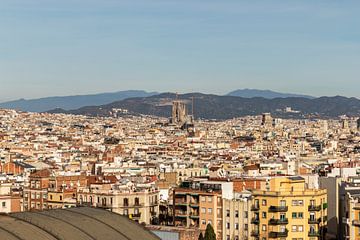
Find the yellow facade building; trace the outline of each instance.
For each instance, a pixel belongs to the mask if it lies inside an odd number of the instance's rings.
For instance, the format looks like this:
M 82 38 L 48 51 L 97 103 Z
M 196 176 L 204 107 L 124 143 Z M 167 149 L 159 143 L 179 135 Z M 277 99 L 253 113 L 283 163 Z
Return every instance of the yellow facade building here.
M 325 232 L 327 217 L 327 194 L 326 190 L 312 189 L 307 189 L 304 178 L 295 176 L 293 177 L 275 177 L 270 179 L 267 183 L 266 189 L 262 190 L 254 190 L 251 211 L 251 223 L 252 227 L 251 238 L 264 240 L 269 239 L 306 240 L 312 240 L 323 239 Z

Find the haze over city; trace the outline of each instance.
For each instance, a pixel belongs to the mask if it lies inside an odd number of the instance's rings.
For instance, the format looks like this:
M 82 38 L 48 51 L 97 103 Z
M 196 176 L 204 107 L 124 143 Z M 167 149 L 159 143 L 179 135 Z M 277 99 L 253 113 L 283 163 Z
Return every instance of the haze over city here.
M 54 1 L 40 0 L 2 0 L 0 7 L 0 96 L 0 101 L 23 98 L 96 93 L 135 89 L 163 92 L 199 92 L 223 94 L 238 88 L 249 88 L 266 89 L 319 96 L 325 95 L 329 96 L 338 95 L 360 97 L 356 87 L 358 83 L 360 55 L 359 34 L 357 29 L 360 24 L 358 13 L 360 9 L 359 1 L 253 1 L 212 1 L 188 0 L 184 1 L 164 0 L 115 1 L 77 0 Z
M 0 240 L 93 240 L 360 240 L 360 95 L 359 91 L 360 61 L 360 1 L 301 0 L 60 0 L 0 0 Z

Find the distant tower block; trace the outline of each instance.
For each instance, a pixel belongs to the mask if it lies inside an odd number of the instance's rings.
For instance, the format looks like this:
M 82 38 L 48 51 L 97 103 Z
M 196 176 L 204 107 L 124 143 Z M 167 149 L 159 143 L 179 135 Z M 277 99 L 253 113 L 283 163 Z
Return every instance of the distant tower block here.
M 349 129 L 349 123 L 347 118 L 343 118 L 341 122 L 342 128 L 343 129 Z
M 173 100 L 172 111 L 172 123 L 178 124 L 182 124 L 181 125 L 185 123 L 187 119 L 186 109 L 186 105 L 185 102 L 178 100 L 174 101 Z
M 272 126 L 273 120 L 270 113 L 263 113 L 262 116 L 262 126 L 268 126 L 266 127 Z

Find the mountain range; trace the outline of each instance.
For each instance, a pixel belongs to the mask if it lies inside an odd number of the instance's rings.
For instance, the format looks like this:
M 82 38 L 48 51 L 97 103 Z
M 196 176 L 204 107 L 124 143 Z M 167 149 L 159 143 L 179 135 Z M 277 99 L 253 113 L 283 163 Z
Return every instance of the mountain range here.
M 270 112 L 273 116 L 298 118 L 307 117 L 336 117 L 341 115 L 356 116 L 360 115 L 360 100 L 356 98 L 349 98 L 340 96 L 330 97 L 322 97 L 316 98 L 311 96 L 295 94 L 281 93 L 268 90 L 246 89 L 240 89 L 222 96 L 213 94 L 193 93 L 182 94 L 149 92 L 138 90 L 123 91 L 111 93 L 106 93 L 87 95 L 56 97 L 51 97 L 27 100 L 23 99 L 8 102 L 0 103 L 0 108 L 7 108 L 33 112 L 67 113 L 72 114 L 79 114 L 93 116 L 110 116 L 114 109 L 125 109 L 128 111 L 119 111 L 119 114 L 144 115 L 152 115 L 164 117 L 169 117 L 171 112 L 171 105 L 173 100 L 177 99 L 181 99 L 187 102 L 189 110 L 191 107 L 192 99 L 194 99 L 194 112 L 195 118 L 212 119 L 228 119 L 250 115 L 258 115 L 265 112 Z M 288 106 L 296 111 L 284 111 Z
M 55 97 L 50 97 L 35 99 L 25 100 L 27 99 L 22 99 L 0 103 L 0 108 L 4 108 L 13 109 L 32 112 L 44 112 L 52 109 L 59 108 L 66 110 L 70 110 L 80 108 L 86 106 L 107 104 L 112 102 L 134 97 L 146 97 L 159 94 L 155 92 L 148 92 L 140 90 L 129 90 L 127 91 L 122 91 L 110 93 L 105 93 L 86 95 L 65 96 Z
M 315 97 L 307 95 L 298 94 L 286 93 L 282 93 L 269 90 L 248 89 L 247 88 L 243 89 L 239 89 L 231 92 L 226 95 L 229 96 L 234 96 L 246 98 L 261 97 L 269 99 L 280 98 L 296 97 L 307 98 L 311 99 L 315 98 Z
M 228 119 L 251 115 L 258 115 L 267 112 L 271 113 L 274 117 L 294 118 L 315 117 L 325 118 L 332 117 L 337 117 L 341 115 L 356 116 L 360 116 L 360 100 L 356 98 L 350 98 L 338 96 L 332 97 L 309 98 L 299 97 L 278 98 L 268 99 L 260 97 L 248 98 L 229 96 L 220 96 L 211 94 L 191 93 L 178 95 L 173 93 L 162 93 L 162 94 L 146 97 L 130 98 L 104 105 L 83 107 L 75 110 L 66 111 L 62 109 L 56 109 L 49 112 L 54 113 L 62 113 L 77 114 L 93 116 L 110 116 L 114 109 L 126 109 L 130 115 L 152 115 L 164 117 L 169 117 L 171 113 L 171 105 L 173 100 L 177 99 L 181 99 L 187 102 L 188 109 L 191 109 L 192 97 L 194 100 L 194 114 L 195 118 L 210 119 Z M 294 111 L 285 111 L 286 107 L 291 107 Z

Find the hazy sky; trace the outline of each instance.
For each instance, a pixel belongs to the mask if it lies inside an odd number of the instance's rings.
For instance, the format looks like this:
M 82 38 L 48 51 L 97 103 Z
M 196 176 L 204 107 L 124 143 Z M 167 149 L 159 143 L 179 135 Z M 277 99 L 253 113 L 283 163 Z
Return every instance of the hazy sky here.
M 0 0 L 0 100 L 57 95 L 80 94 L 135 89 L 158 91 L 189 92 L 196 91 L 223 94 L 238 88 L 256 88 L 318 95 L 343 95 L 360 97 L 360 1 L 274 0 L 255 1 L 225 0 L 138 0 Z

